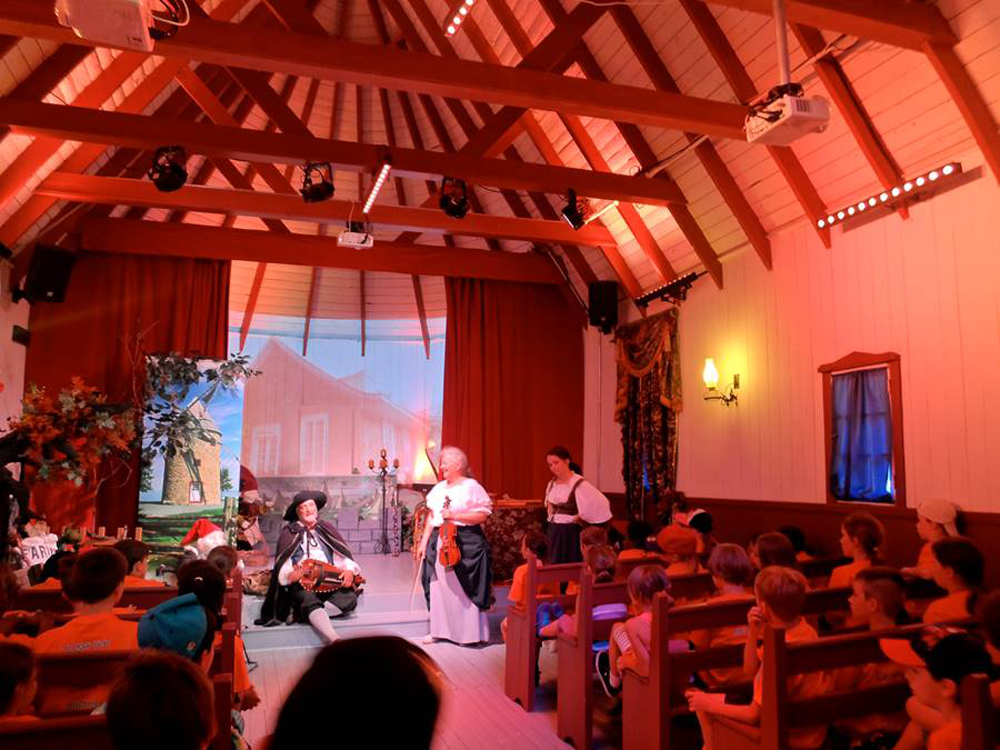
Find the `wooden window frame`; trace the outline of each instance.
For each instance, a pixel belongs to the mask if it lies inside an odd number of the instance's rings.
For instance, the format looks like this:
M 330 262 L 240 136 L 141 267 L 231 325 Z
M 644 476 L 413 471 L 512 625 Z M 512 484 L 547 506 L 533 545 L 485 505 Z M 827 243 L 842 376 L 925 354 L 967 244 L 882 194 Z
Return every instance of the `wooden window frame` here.
M 821 365 L 818 369 L 822 376 L 824 419 L 824 452 L 825 458 L 824 491 L 827 503 L 843 506 L 854 506 L 867 505 L 880 508 L 906 508 L 905 456 L 904 451 L 900 355 L 894 352 L 870 353 L 855 351 L 833 362 Z M 832 466 L 833 409 L 832 402 L 832 375 L 852 370 L 867 369 L 883 366 L 887 368 L 893 436 L 892 445 L 893 480 L 895 491 L 893 504 L 838 499 L 831 493 L 829 482 Z

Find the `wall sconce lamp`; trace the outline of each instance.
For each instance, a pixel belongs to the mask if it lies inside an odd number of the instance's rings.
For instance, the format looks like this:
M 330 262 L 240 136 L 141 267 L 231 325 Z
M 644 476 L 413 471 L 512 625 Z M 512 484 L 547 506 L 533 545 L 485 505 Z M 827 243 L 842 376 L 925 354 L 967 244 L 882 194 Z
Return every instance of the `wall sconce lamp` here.
M 718 386 L 719 376 L 713 358 L 706 358 L 703 373 L 703 380 L 707 390 L 703 397 L 707 400 L 719 400 L 726 406 L 738 404 L 736 391 L 739 387 L 739 374 L 734 374 L 732 383 L 725 386 L 719 391 Z

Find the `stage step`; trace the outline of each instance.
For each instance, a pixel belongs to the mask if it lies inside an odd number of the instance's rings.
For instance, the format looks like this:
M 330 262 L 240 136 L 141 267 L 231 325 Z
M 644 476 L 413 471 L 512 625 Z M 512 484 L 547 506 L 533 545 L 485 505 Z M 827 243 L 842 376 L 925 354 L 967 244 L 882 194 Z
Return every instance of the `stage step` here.
M 359 613 L 331 620 L 335 630 L 345 638 L 375 635 L 395 635 L 406 638 L 420 638 L 428 633 L 429 617 L 426 612 L 399 612 Z M 296 624 L 267 627 L 253 625 L 243 630 L 243 639 L 249 652 L 285 648 L 314 648 L 322 645 L 321 640 L 309 624 Z

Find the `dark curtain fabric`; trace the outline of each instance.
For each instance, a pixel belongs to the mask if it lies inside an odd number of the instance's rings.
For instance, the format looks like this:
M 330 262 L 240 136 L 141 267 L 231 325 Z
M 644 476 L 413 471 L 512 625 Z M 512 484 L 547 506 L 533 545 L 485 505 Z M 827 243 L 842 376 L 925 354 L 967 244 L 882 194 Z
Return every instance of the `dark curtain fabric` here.
M 834 424 L 830 484 L 833 496 L 841 500 L 855 500 L 867 502 L 893 502 L 892 469 L 892 423 L 887 369 L 878 368 L 832 375 L 833 420 Z
M 677 336 L 678 313 L 676 308 L 632 324 L 621 326 L 615 331 L 618 347 L 618 382 L 615 417 L 621 426 L 623 447 L 623 476 L 626 489 L 629 516 L 643 518 L 651 508 L 655 508 L 662 496 L 675 488 L 677 457 L 677 416 L 682 407 L 679 351 Z
M 132 403 L 140 394 L 135 367 L 141 380 L 144 354 L 170 352 L 226 358 L 230 262 L 92 253 L 81 255 L 74 268 L 64 303 L 37 303 L 32 306 L 29 323 L 32 339 L 27 352 L 25 383 L 37 383 L 53 395 L 69 384 L 73 375 L 107 393 L 111 403 Z M 104 479 L 96 491 L 61 485 L 39 484 L 33 489 L 32 506 L 48 517 L 51 527 L 57 531 L 68 523 L 89 525 L 92 521 L 113 531 L 121 525 L 135 526 L 139 478 L 137 454 L 129 472 L 122 469 Z
M 443 408 L 442 444 L 458 446 L 468 454 L 473 474 L 489 492 L 506 493 L 515 498 L 539 498 L 550 476 L 544 453 L 554 445 L 564 445 L 575 458 L 582 454 L 584 390 L 583 341 L 581 327 L 556 286 L 450 278 L 446 279 L 447 321 Z

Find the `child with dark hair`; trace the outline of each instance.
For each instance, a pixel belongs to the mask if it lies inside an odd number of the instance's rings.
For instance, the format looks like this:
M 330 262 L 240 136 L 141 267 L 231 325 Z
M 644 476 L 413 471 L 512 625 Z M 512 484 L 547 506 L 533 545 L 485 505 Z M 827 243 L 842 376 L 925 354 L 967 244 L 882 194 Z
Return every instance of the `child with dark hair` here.
M 807 545 L 805 534 L 799 527 L 792 525 L 787 525 L 779 527 L 777 531 L 785 536 L 792 545 L 798 562 L 803 562 L 815 559 Z
M 442 698 L 442 673 L 431 657 L 412 643 L 396 636 L 378 636 L 341 640 L 323 649 L 289 694 L 279 714 L 268 750 L 295 750 L 327 744 L 348 748 L 372 746 L 372 727 L 378 726 L 378 745 L 387 748 L 408 748 L 420 750 L 430 749 Z M 330 696 L 340 695 L 344 688 L 345 675 L 349 675 L 352 704 L 351 719 L 329 728 L 330 741 L 319 740 L 321 728 L 330 710 Z M 385 720 L 385 706 L 393 706 L 392 721 Z
M 751 595 L 749 587 L 753 579 L 754 571 L 746 551 L 740 545 L 723 543 L 714 548 L 709 559 L 708 566 L 717 593 L 710 598 L 710 602 L 717 602 L 744 599 Z M 739 625 L 700 630 L 692 632 L 690 639 L 696 649 L 705 649 L 744 643 L 747 635 L 747 625 Z M 711 669 L 701 673 L 701 677 L 709 687 L 717 687 L 743 680 L 743 671 L 740 667 Z
M 547 562 L 548 546 L 547 536 L 541 532 L 530 528 L 521 535 L 520 551 L 523 559 L 526 559 L 529 552 L 537 558 L 539 565 L 543 565 Z M 511 586 L 508 595 L 508 600 L 511 605 L 524 605 L 526 598 L 526 581 L 528 569 L 526 562 L 518 566 L 514 572 Z M 538 595 L 556 596 L 560 593 L 558 583 L 548 583 L 539 585 Z M 504 640 L 506 640 L 507 627 L 507 619 L 501 620 L 501 632 Z
M 986 640 L 985 644 L 994 666 L 994 680 L 991 684 L 991 697 L 994 706 L 1000 707 L 1000 591 L 994 591 L 979 598 L 977 602 L 976 613 Z
M 580 535 L 580 548 L 582 560 L 586 563 L 588 550 L 597 546 L 605 546 L 609 545 L 609 540 L 607 530 L 600 526 L 590 526 L 581 530 Z M 565 595 L 576 595 L 579 589 L 579 585 L 577 581 L 570 581 L 565 587 Z
M 223 545 L 214 548 L 210 551 L 207 557 L 207 561 L 218 567 L 223 574 L 228 579 L 231 575 L 233 570 L 237 569 L 240 565 L 240 560 L 239 555 L 236 549 L 229 546 Z
M 759 535 L 751 546 L 750 559 L 755 569 L 760 570 L 774 565 L 795 569 L 797 562 L 794 548 L 786 535 L 779 532 L 768 532 Z
M 717 543 L 712 533 L 714 526 L 714 520 L 712 516 L 708 511 L 699 508 L 691 511 L 687 514 L 687 518 L 684 524 L 698 535 L 697 553 L 700 555 L 705 554 L 710 554 L 712 550 Z
M 968 617 L 975 609 L 977 596 L 984 590 L 985 559 L 982 553 L 973 541 L 965 537 L 950 537 L 935 541 L 932 545 L 933 562 L 930 569 L 932 580 L 947 592 L 946 596 L 931 603 L 924 613 L 923 620 L 929 624 Z
M 620 552 L 618 556 L 618 560 L 639 559 L 644 557 L 648 554 L 647 547 L 647 538 L 653 534 L 652 526 L 648 522 L 638 519 L 633 519 L 627 524 L 626 534 L 628 542 L 628 547 Z
M 874 516 L 866 512 L 854 512 L 847 517 L 841 527 L 842 532 L 840 540 L 843 555 L 852 558 L 852 562 L 832 569 L 829 584 L 830 588 L 850 586 L 857 572 L 880 562 L 880 550 L 885 538 L 883 526 Z
M 29 647 L 21 643 L 0 642 L 0 726 L 5 722 L 37 719 L 30 712 L 37 690 L 37 678 L 33 653 Z
M 593 578 L 594 584 L 607 583 L 614 581 L 617 558 L 612 548 L 607 545 L 599 545 L 588 548 L 585 559 L 585 563 Z M 564 614 L 556 620 L 539 629 L 539 635 L 544 638 L 556 638 L 560 632 L 571 633 L 576 631 L 576 614 L 579 610 L 578 606 L 573 614 Z M 628 613 L 625 604 L 604 604 L 595 606 L 592 611 L 592 617 L 595 621 L 600 620 L 620 620 Z
M 41 580 L 32 586 L 33 589 L 60 589 L 69 575 L 77 556 L 76 552 L 61 550 L 51 555 L 42 566 Z
M 148 545 L 141 541 L 133 539 L 123 539 L 116 542 L 112 547 L 124 555 L 129 565 L 129 571 L 126 577 L 126 587 L 141 587 L 165 585 L 163 582 L 152 579 L 147 579 L 148 565 L 148 558 L 152 549 Z
M 205 673 L 190 660 L 173 653 L 160 651 L 144 653 L 128 663 L 112 690 L 106 706 L 107 721 L 115 750 L 206 750 L 215 731 L 213 688 Z

